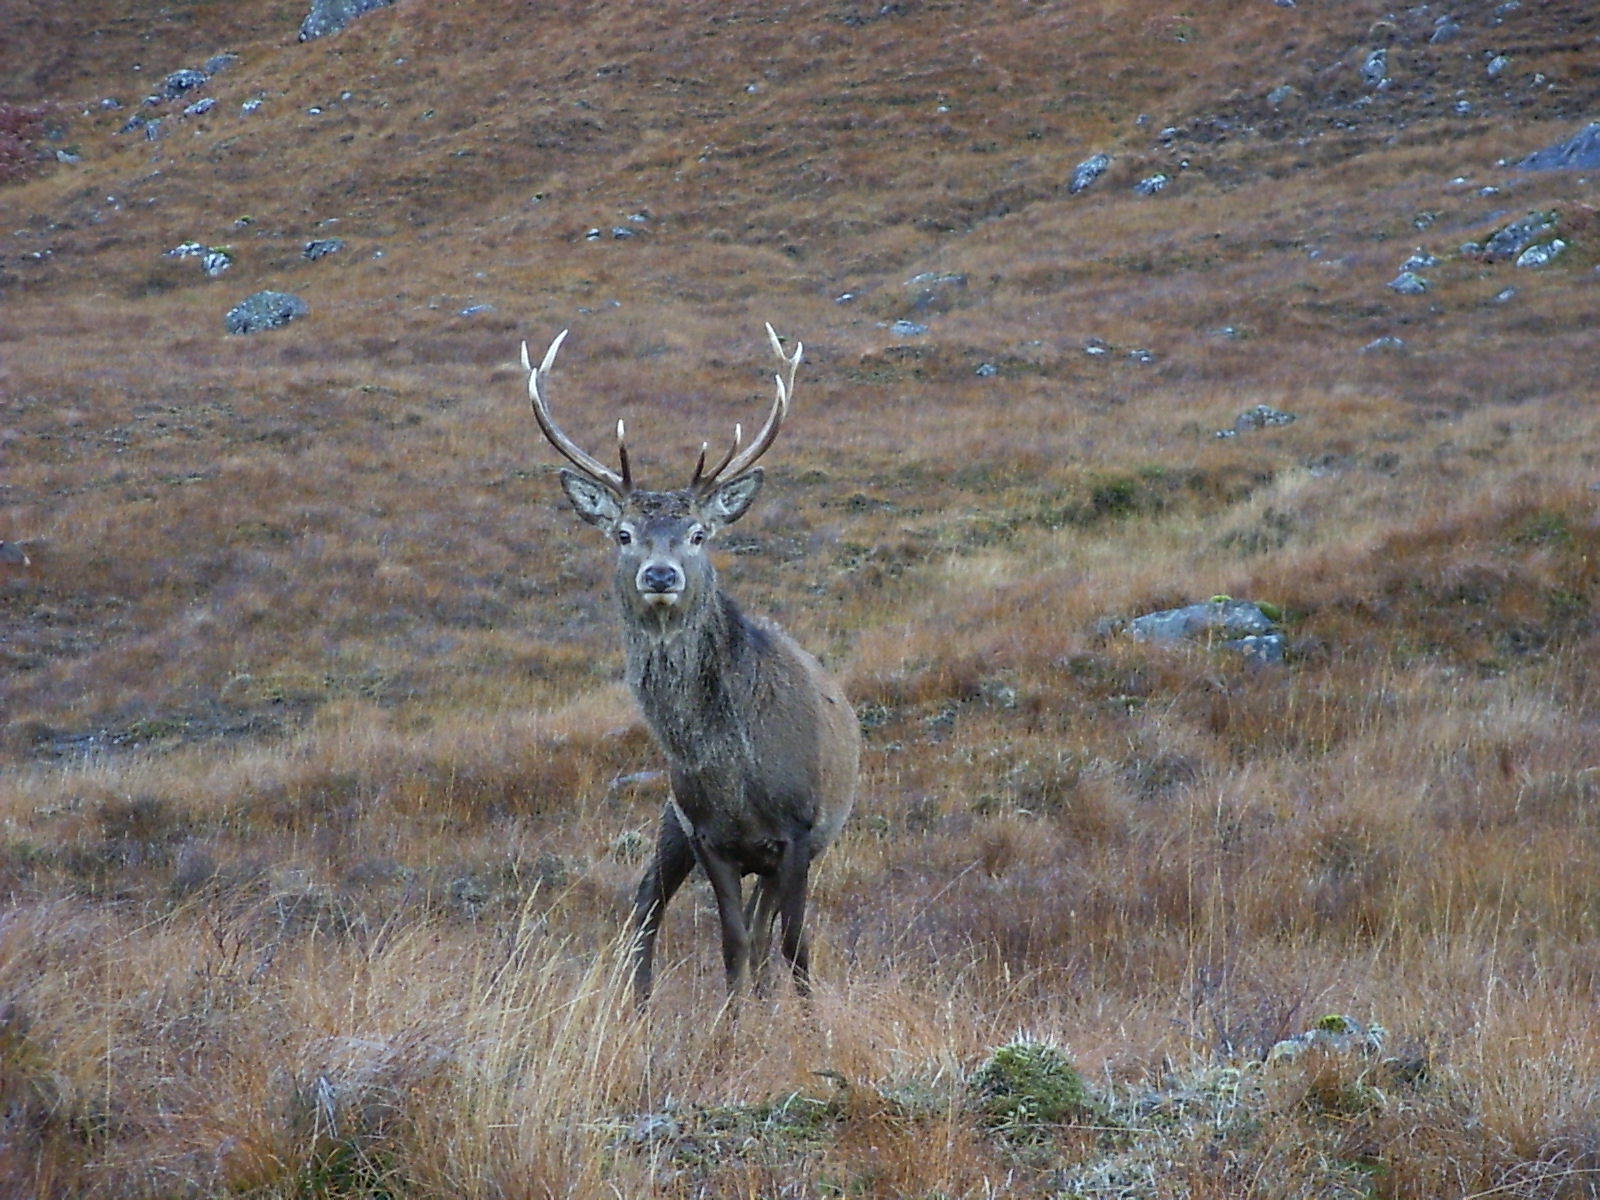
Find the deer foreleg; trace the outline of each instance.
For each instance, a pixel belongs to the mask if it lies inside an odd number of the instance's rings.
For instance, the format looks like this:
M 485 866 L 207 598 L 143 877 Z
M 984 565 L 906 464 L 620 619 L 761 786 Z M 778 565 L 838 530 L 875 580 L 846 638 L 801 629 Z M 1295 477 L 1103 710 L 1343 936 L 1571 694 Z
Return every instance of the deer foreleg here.
M 730 860 L 708 847 L 697 846 L 698 856 L 711 884 L 718 911 L 721 927 L 724 966 L 730 998 L 736 997 L 742 990 L 748 964 L 749 938 L 742 902 L 740 872 Z
M 648 999 L 652 989 L 654 948 L 666 905 L 692 869 L 695 857 L 688 838 L 673 812 L 663 814 L 656 854 L 639 885 L 634 906 L 635 943 L 634 948 L 634 987 L 636 998 L 641 1004 Z

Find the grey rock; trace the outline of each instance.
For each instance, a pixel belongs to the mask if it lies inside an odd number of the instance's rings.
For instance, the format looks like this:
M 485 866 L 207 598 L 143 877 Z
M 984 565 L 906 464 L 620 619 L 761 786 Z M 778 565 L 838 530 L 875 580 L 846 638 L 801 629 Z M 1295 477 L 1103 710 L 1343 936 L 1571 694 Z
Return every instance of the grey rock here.
M 1403 270 L 1397 277 L 1389 282 L 1387 286 L 1398 293 L 1406 295 L 1415 295 L 1425 293 L 1428 289 L 1427 281 L 1413 272 Z
M 1267 102 L 1275 108 L 1280 107 L 1298 98 L 1300 92 L 1291 84 L 1282 84 L 1270 91 L 1267 95 Z
M 220 277 L 233 263 L 232 256 L 225 250 L 213 248 L 205 252 L 201 257 L 201 264 L 205 274 L 213 278 Z
M 174 258 L 199 257 L 207 253 L 207 247 L 200 243 L 193 241 L 187 241 L 163 252 L 163 257 Z
M 240 55 L 230 52 L 223 52 L 207 59 L 203 65 L 203 70 L 209 77 L 238 64 L 240 60 Z
M 1496 55 L 1487 63 L 1486 71 L 1489 78 L 1494 79 L 1503 74 L 1510 64 L 1511 60 L 1506 55 Z
M 891 332 L 898 337 L 908 337 L 919 336 L 928 332 L 929 327 L 925 324 L 902 318 L 893 322 L 890 327 Z
M 313 0 L 311 8 L 300 27 L 298 40 L 304 42 L 340 31 L 351 21 L 372 10 L 390 5 L 394 0 Z
M 171 73 L 163 81 L 160 98 L 168 101 L 176 99 L 205 84 L 209 77 L 206 73 L 198 70 L 185 68 Z
M 1285 661 L 1287 648 L 1286 640 L 1281 633 L 1267 633 L 1230 640 L 1222 643 L 1222 648 L 1239 653 L 1252 663 L 1259 664 L 1280 664 Z
M 250 334 L 278 328 L 309 314 L 309 307 L 304 300 L 294 294 L 265 290 L 248 297 L 226 314 L 225 327 L 230 334 Z
M 1371 341 L 1362 348 L 1362 354 L 1384 351 L 1403 351 L 1406 347 L 1406 343 L 1400 338 L 1390 335 L 1385 335 Z
M 188 116 L 200 116 L 210 111 L 216 106 L 217 102 L 215 97 L 205 97 L 184 108 L 183 115 Z
M 311 240 L 305 245 L 302 252 L 304 258 L 311 261 L 316 261 L 326 256 L 343 250 L 345 246 L 343 239 L 337 238 Z
M 1387 48 L 1379 48 L 1370 52 L 1363 61 L 1361 71 L 1363 80 L 1369 87 L 1378 88 L 1387 81 Z
M 1111 160 L 1109 156 L 1103 153 L 1097 153 L 1079 164 L 1075 169 L 1068 188 L 1069 194 L 1076 194 L 1090 187 L 1110 166 Z
M 478 303 L 460 310 L 459 316 L 468 317 L 495 311 L 495 305 L 487 303 Z
M 1417 249 L 1401 266 L 1401 271 L 1417 271 L 1437 266 L 1440 261 L 1438 257 L 1422 249 Z
M 1220 644 L 1276 633 L 1276 622 L 1255 603 L 1227 598 L 1219 598 L 1207 602 L 1151 613 L 1131 620 L 1126 627 L 1127 633 L 1137 641 L 1171 642 L 1198 639 Z
M 1137 182 L 1133 189 L 1137 194 L 1147 196 L 1154 195 L 1165 189 L 1169 182 L 1169 177 L 1163 173 L 1156 173 Z
M 1445 43 L 1459 36 L 1462 31 L 1461 25 L 1452 19 L 1446 17 L 1441 19 L 1429 39 L 1429 43 L 1436 45 Z
M 1533 212 L 1504 226 L 1489 237 L 1484 244 L 1484 253 L 1493 258 L 1508 258 L 1515 257 L 1546 233 L 1553 231 L 1557 225 L 1557 216 L 1555 212 L 1546 210 Z
M 1518 267 L 1542 267 L 1555 260 L 1567 247 L 1567 243 L 1558 238 L 1550 241 L 1531 245 L 1520 254 L 1515 261 Z
M 1538 151 L 1516 163 L 1516 167 L 1523 170 L 1588 169 L 1600 168 L 1600 120 L 1590 124 L 1568 139 Z
M 1241 412 L 1235 419 L 1232 429 L 1233 433 L 1241 433 L 1265 428 L 1285 426 L 1294 422 L 1297 418 L 1295 414 L 1276 409 L 1263 403 Z
M 991 378 L 999 375 L 999 369 L 994 363 L 984 362 L 976 368 L 976 375 L 983 378 Z

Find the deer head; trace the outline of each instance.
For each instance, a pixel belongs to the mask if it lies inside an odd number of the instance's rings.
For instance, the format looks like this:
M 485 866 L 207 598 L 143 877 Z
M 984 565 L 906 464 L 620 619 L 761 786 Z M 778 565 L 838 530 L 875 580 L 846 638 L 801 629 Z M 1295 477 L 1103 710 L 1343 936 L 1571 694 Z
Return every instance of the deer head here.
M 771 325 L 765 327 L 784 370 L 775 375 L 775 396 L 764 426 L 749 447 L 742 446 L 742 426 L 736 424 L 731 448 L 713 468 L 706 468 L 709 445 L 704 442 L 688 486 L 667 492 L 638 489 L 633 480 L 622 420 L 617 425 L 619 470 L 613 470 L 579 447 L 559 427 L 550 414 L 543 387 L 567 331 L 558 334 L 536 370 L 523 343 L 522 364 L 529 372 L 529 394 L 535 416 L 545 437 L 575 468 L 560 471 L 561 485 L 579 516 L 611 537 L 617 545 L 617 587 L 626 609 L 663 631 L 672 629 L 716 592 L 715 575 L 704 547 L 720 530 L 743 517 L 763 483 L 763 471 L 755 464 L 774 442 L 787 411 L 804 345 L 787 355 Z

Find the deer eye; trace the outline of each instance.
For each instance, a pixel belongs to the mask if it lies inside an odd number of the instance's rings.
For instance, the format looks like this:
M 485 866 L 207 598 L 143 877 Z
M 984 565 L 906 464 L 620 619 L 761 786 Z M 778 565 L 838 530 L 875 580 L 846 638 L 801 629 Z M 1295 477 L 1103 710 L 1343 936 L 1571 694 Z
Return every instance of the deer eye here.
M 699 546 L 703 545 L 707 538 L 707 531 L 702 527 L 696 526 L 691 531 L 689 535 L 689 541 L 692 546 Z
M 633 542 L 633 535 L 632 531 L 624 527 L 617 530 L 616 535 L 616 539 L 619 545 L 627 546 Z

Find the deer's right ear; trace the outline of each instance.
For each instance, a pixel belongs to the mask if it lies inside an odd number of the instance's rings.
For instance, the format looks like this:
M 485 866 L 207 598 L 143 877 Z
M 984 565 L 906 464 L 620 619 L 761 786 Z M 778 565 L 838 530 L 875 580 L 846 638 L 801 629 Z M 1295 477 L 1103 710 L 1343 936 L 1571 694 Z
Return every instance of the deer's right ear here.
M 608 534 L 614 530 L 623 515 L 617 496 L 610 489 L 586 476 L 574 471 L 563 469 L 560 473 L 560 481 L 563 489 L 580 517 L 587 522 L 600 528 Z

